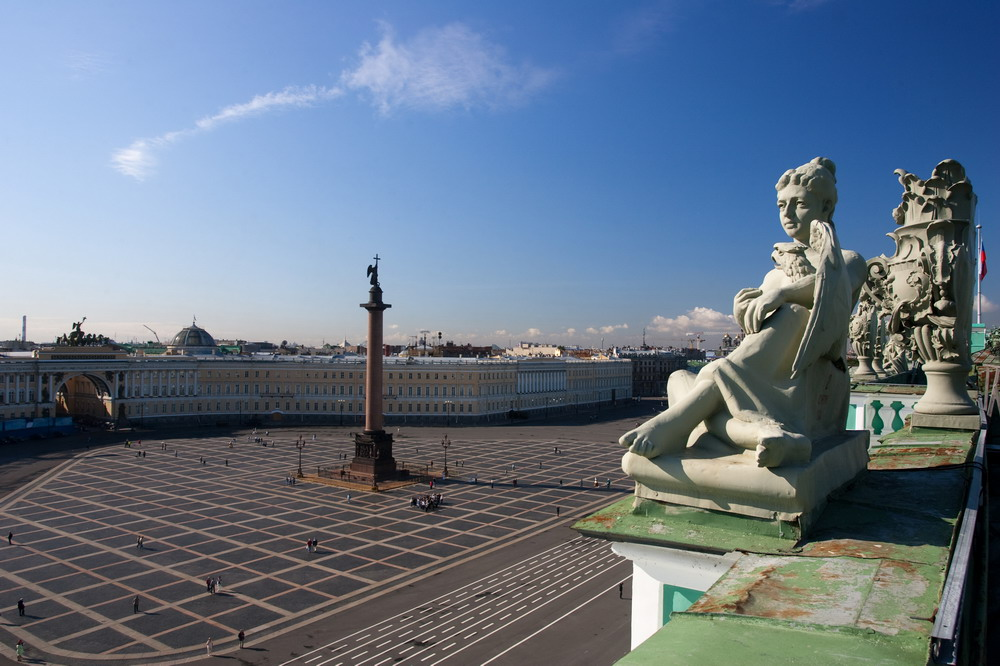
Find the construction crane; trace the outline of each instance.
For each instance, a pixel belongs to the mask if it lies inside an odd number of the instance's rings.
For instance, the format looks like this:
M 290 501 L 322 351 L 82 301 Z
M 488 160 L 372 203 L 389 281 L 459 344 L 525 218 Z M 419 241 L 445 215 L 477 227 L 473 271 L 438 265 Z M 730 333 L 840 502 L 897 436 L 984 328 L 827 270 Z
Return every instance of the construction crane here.
M 153 333 L 156 340 L 157 344 L 161 344 L 157 334 L 153 329 L 146 325 L 143 325 L 146 329 Z
M 689 339 L 689 348 L 701 350 L 701 344 L 705 341 L 703 337 L 703 332 L 697 332 L 695 333 L 688 333 Z

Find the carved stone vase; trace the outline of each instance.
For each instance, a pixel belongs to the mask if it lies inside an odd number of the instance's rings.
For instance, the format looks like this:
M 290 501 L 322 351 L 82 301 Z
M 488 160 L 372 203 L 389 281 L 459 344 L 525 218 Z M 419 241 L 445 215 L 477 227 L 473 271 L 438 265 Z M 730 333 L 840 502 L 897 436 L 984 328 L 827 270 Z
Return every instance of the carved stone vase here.
M 905 189 L 902 203 L 893 213 L 899 228 L 889 235 L 897 245 L 894 256 L 876 258 L 886 276 L 886 289 L 891 311 L 888 328 L 890 334 L 904 334 L 911 340 L 913 357 L 920 361 L 927 378 L 927 391 L 914 408 L 918 414 L 941 415 L 977 414 L 977 408 L 965 388 L 971 366 L 970 343 L 975 272 L 971 241 L 972 215 L 975 204 L 975 196 L 960 164 L 951 159 L 938 164 L 929 180 L 924 181 L 902 170 L 896 170 Z

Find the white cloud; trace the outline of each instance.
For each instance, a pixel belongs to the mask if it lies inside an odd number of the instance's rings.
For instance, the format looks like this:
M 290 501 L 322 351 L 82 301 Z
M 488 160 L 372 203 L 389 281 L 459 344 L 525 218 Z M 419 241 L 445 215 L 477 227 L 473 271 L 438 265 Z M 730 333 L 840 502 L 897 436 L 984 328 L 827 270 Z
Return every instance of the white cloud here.
M 341 80 L 346 87 L 366 93 L 381 113 L 385 115 L 400 107 L 434 111 L 455 108 L 498 108 L 519 104 L 532 94 L 548 85 L 554 77 L 554 72 L 525 64 L 518 66 L 508 62 L 504 50 L 459 22 L 443 27 L 423 30 L 408 42 L 397 42 L 391 28 L 383 23 L 383 36 L 377 45 L 364 44 L 359 53 L 360 61 L 357 67 L 342 74 Z
M 985 295 L 981 295 L 981 311 L 984 313 L 990 313 L 998 311 L 998 305 L 989 299 Z
M 319 101 L 323 101 L 335 98 L 342 94 L 342 90 L 338 88 L 328 88 L 311 85 L 304 87 L 290 87 L 278 92 L 271 92 L 256 96 L 249 102 L 231 105 L 224 108 L 216 114 L 199 119 L 195 124 L 201 130 L 211 130 L 220 124 L 262 114 L 275 109 L 290 107 L 307 107 Z
M 587 333 L 593 335 L 605 335 L 613 333 L 619 330 L 626 330 L 629 328 L 628 324 L 624 323 L 623 324 L 607 325 L 599 327 L 588 327 L 586 330 Z
M 526 337 L 533 338 L 537 338 L 542 335 L 542 331 L 537 328 L 530 328 L 525 331 Z
M 652 319 L 647 328 L 647 332 L 654 333 L 663 338 L 663 343 L 673 343 L 686 342 L 691 333 L 702 333 L 706 335 L 720 335 L 739 331 L 739 327 L 732 316 L 704 307 L 696 307 L 685 314 L 672 318 L 657 316 Z
M 158 163 L 157 154 L 163 149 L 194 134 L 211 131 L 221 125 L 281 109 L 307 107 L 342 96 L 347 88 L 369 97 L 379 111 L 385 116 L 399 107 L 427 111 L 440 111 L 455 108 L 499 108 L 517 105 L 550 83 L 554 77 L 553 71 L 527 65 L 514 65 L 508 61 L 504 50 L 462 24 L 456 23 L 443 27 L 423 30 L 408 42 L 397 42 L 391 28 L 383 23 L 383 37 L 375 47 L 367 43 L 360 49 L 358 66 L 341 74 L 342 87 L 295 86 L 254 96 L 250 101 L 226 106 L 216 113 L 196 120 L 192 127 L 149 138 L 136 139 L 127 147 L 114 152 L 111 159 L 113 169 L 140 182 L 152 175 Z
M 257 95 L 248 102 L 227 106 L 215 114 L 198 119 L 191 128 L 169 132 L 153 138 L 139 138 L 127 147 L 116 151 L 112 156 L 112 165 L 117 171 L 142 182 L 153 173 L 158 163 L 157 153 L 180 140 L 199 133 L 211 131 L 220 125 L 284 108 L 301 108 L 334 98 L 343 93 L 339 88 L 328 88 L 314 86 L 290 87 L 280 91 Z

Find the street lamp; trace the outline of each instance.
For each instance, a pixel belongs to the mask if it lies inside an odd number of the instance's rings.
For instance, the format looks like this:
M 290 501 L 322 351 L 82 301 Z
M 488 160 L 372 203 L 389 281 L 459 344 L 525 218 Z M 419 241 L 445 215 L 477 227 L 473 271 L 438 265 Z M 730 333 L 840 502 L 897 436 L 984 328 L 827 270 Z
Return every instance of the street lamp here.
M 297 476 L 301 479 L 304 475 L 302 469 L 302 451 L 305 447 L 306 444 L 301 435 L 299 435 L 299 439 L 296 445 L 299 453 L 298 470 Z
M 444 450 L 444 461 L 443 478 L 446 478 L 448 476 L 447 457 L 447 451 L 451 443 L 449 439 L 447 433 L 441 443 Z

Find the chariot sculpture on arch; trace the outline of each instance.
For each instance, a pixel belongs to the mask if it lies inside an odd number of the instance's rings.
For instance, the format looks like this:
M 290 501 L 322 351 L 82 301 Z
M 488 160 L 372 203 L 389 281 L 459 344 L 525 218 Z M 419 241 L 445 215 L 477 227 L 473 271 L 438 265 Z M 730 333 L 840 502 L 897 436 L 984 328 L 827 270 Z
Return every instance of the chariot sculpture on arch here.
M 849 377 L 844 359 L 850 317 L 866 276 L 866 263 L 860 255 L 840 247 L 833 220 L 837 197 L 834 163 L 824 157 L 783 173 L 776 186 L 779 222 L 791 241 L 775 243 L 771 257 L 775 266 L 765 274 L 760 286 L 741 289 L 734 298 L 734 316 L 746 337 L 728 357 L 711 362 L 697 374 L 677 370 L 668 380 L 668 409 L 620 437 L 620 444 L 627 449 L 622 468 L 630 474 L 630 460 L 681 455 L 688 446 L 705 446 L 704 438 L 725 443 L 731 453 L 747 450 L 761 468 L 808 464 L 812 455 L 812 444 L 819 439 L 844 432 L 849 398 Z

